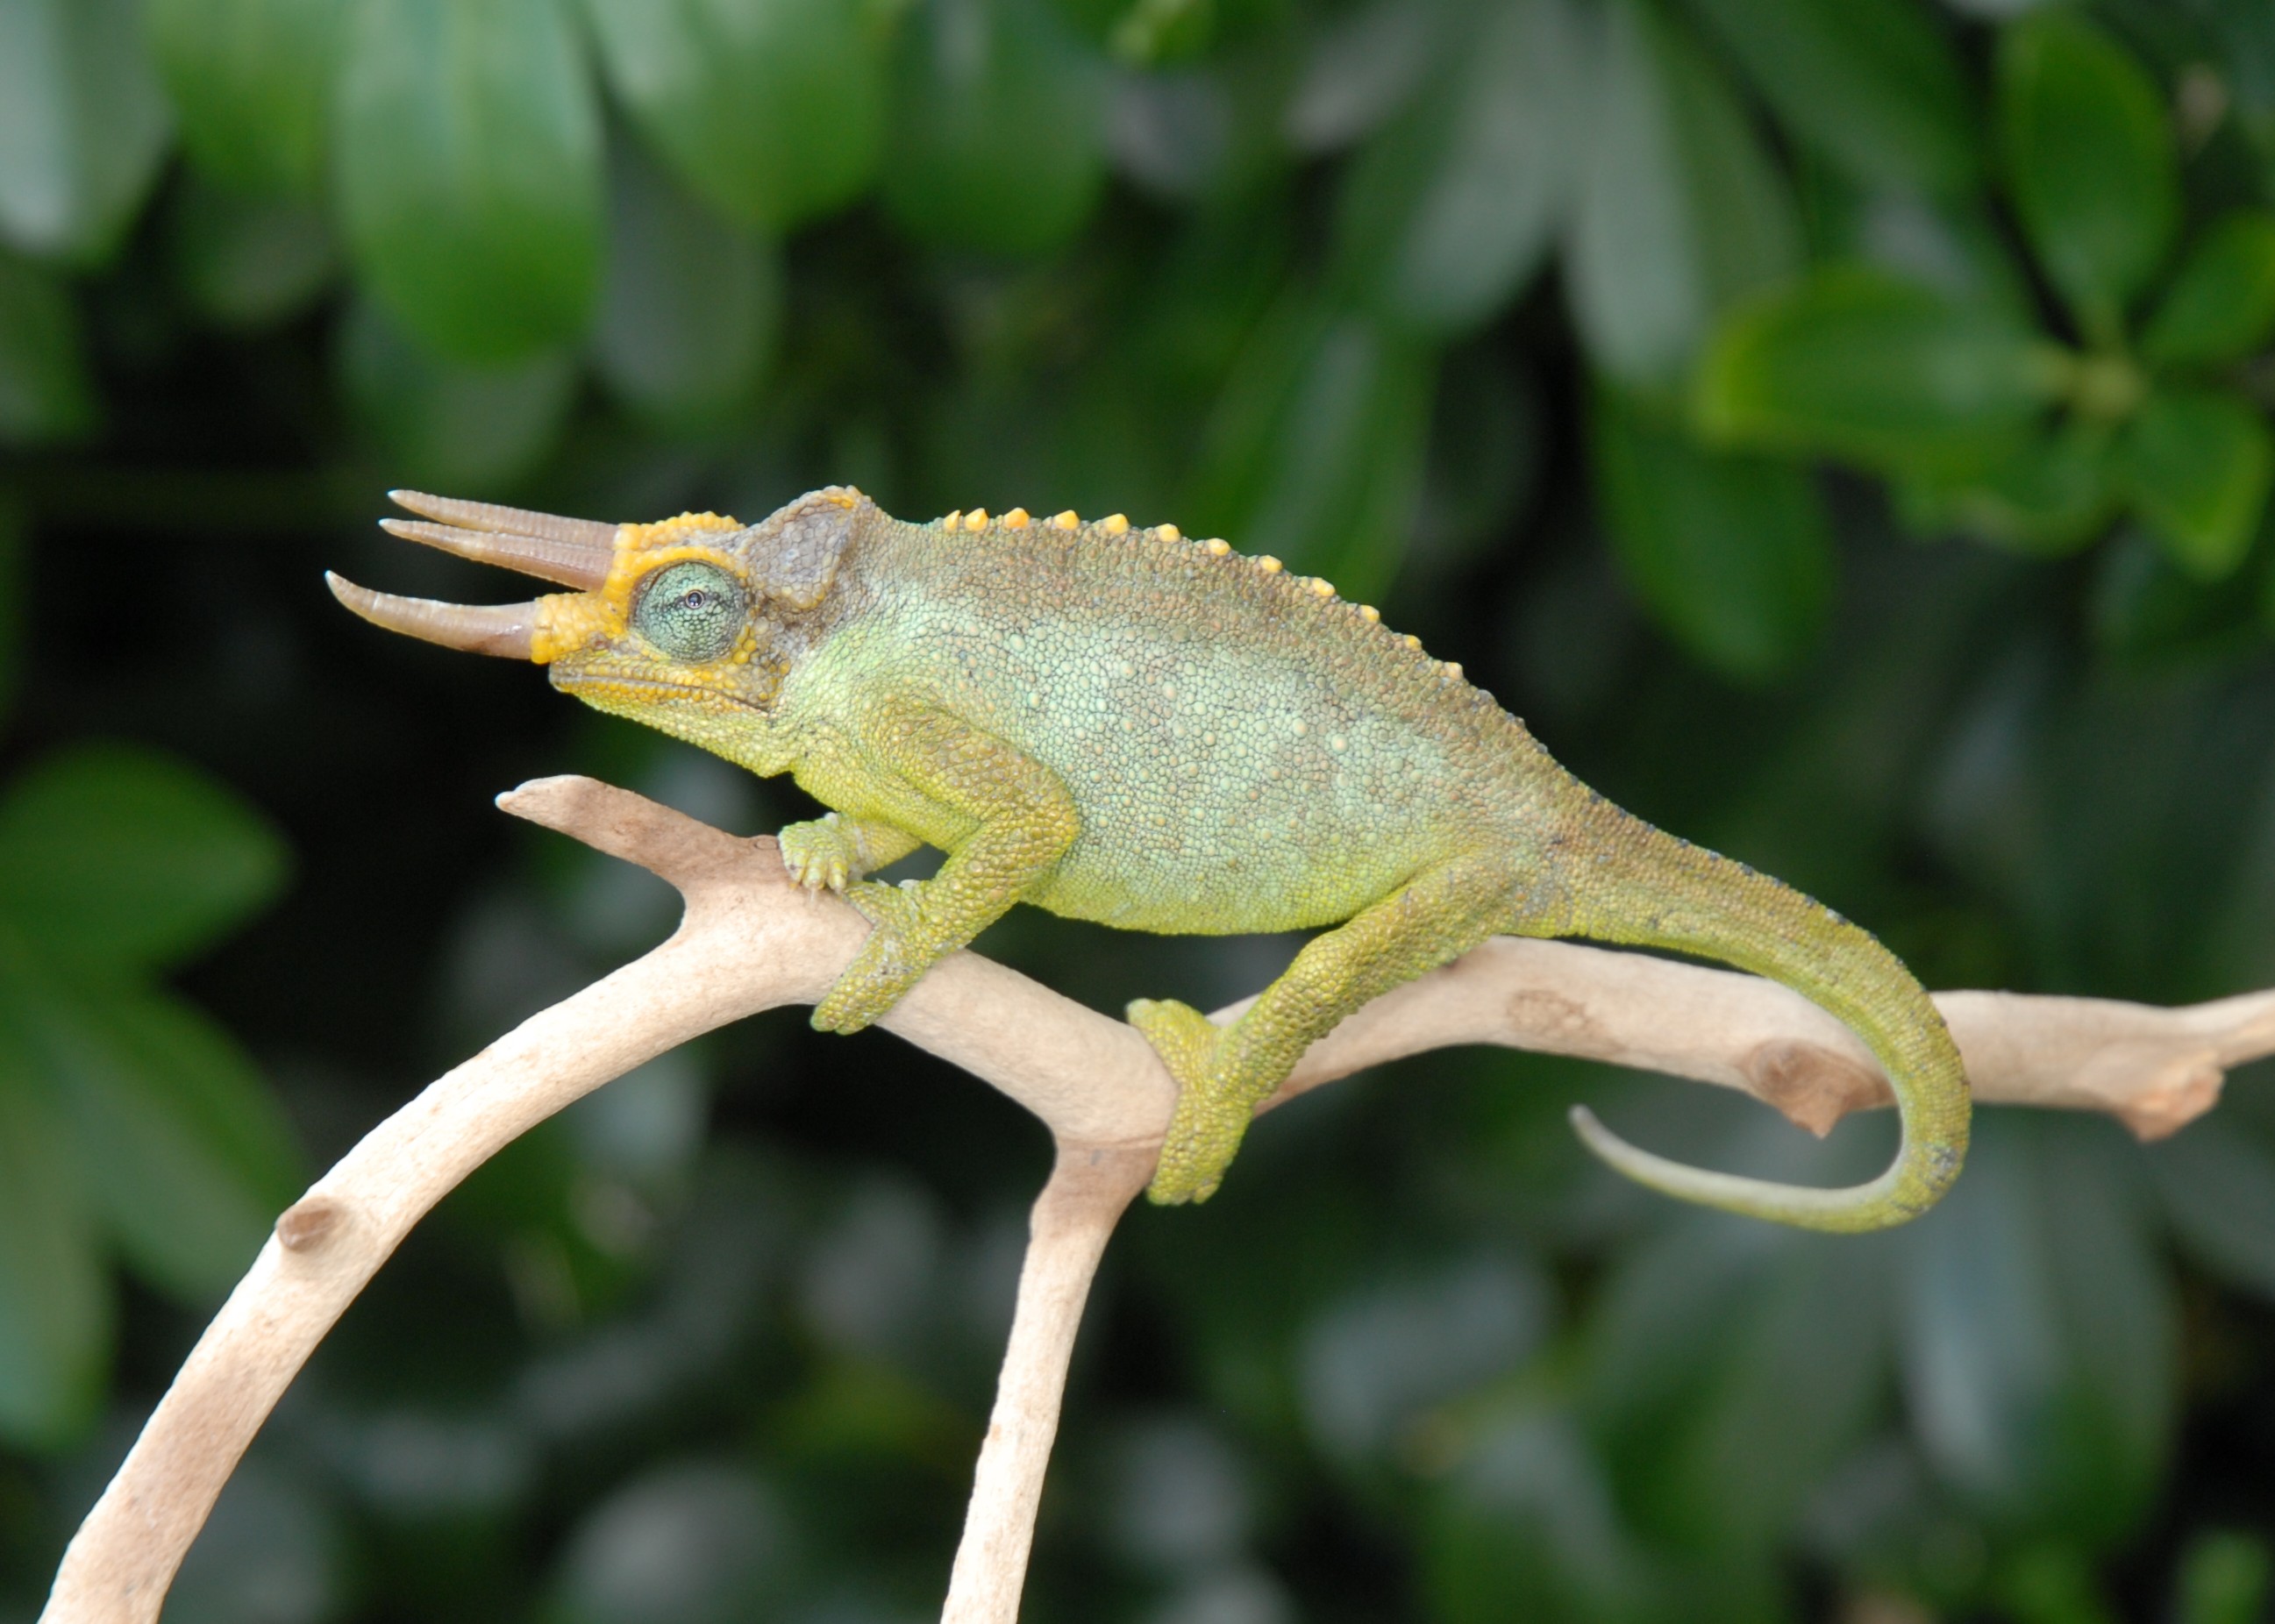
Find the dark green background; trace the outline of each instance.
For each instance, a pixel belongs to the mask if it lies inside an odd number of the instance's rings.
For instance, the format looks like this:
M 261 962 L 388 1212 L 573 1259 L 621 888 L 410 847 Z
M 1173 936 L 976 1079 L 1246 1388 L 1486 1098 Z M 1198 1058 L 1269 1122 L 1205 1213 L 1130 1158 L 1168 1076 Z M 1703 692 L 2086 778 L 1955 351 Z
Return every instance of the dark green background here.
M 540 674 L 387 638 L 337 610 L 319 573 L 478 601 L 525 589 L 374 531 L 397 484 L 614 519 L 708 507 L 752 519 L 812 485 L 857 482 L 894 510 L 1126 511 L 1321 573 L 1492 688 L 1583 776 L 1649 818 L 1787 878 L 1879 932 L 1929 982 L 2186 1002 L 2275 983 L 2275 11 L 2260 0 L 0 0 L 0 550 L 9 714 L 0 787 L 0 1621 L 31 1619 L 64 1539 L 282 1202 L 433 1074 L 669 929 L 661 884 L 496 814 L 488 797 L 527 775 L 593 772 L 746 832 L 805 814 L 798 797 L 549 694 Z M 1562 1126 L 1573 1100 L 1695 1162 L 1833 1181 L 1876 1165 L 1890 1124 L 1860 1120 L 1823 1144 L 1715 1091 L 1507 1053 L 1443 1053 L 1326 1091 L 1273 1117 L 1206 1209 L 1134 1213 L 1111 1250 L 1077 1361 L 1025 1616 L 1151 1624 L 1411 1620 L 2242 1624 L 2265 1616 L 2275 1485 L 2275 1100 L 2248 1070 L 2211 1119 L 2145 1151 L 2105 1121 L 1992 1110 L 1958 1192 L 1913 1227 L 1862 1240 L 1804 1236 L 1675 1209 L 1595 1169 Z M 170 1620 L 888 1624 L 937 1610 L 1046 1142 L 1015 1107 L 882 1035 L 822 1039 L 781 1011 L 660 1061 L 515 1145 L 419 1229 L 290 1394 L 182 1575 Z M 1254 991 L 1289 944 L 1140 939 L 1019 913 L 983 945 L 1092 1005 Z

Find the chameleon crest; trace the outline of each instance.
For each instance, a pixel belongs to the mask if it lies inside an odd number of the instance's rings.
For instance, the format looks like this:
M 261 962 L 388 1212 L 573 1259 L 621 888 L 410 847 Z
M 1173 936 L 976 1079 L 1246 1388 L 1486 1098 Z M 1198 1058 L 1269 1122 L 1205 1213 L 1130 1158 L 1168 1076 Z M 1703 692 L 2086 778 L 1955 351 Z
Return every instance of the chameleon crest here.
M 1019 902 L 1131 929 L 1203 934 L 1326 928 L 1243 1015 L 1221 1028 L 1181 1002 L 1139 1001 L 1129 1012 L 1179 1082 L 1179 1100 L 1151 1192 L 1160 1201 L 1202 1200 L 1216 1188 L 1254 1112 L 1310 1046 L 1366 1001 L 1500 933 L 1583 936 L 1711 956 L 1787 984 L 1852 1026 L 1887 1069 L 1905 1129 L 1901 1150 L 1880 1178 L 1848 1190 L 1782 1186 L 1687 1167 L 1626 1144 L 1576 1108 L 1581 1137 L 1614 1167 L 1669 1195 L 1812 1228 L 1861 1231 L 1905 1220 L 1933 1203 L 1957 1174 L 1968 1139 L 1969 1097 L 1958 1055 L 1933 1005 L 1901 963 L 1865 932 L 1788 887 L 1635 820 L 1570 776 L 1493 700 L 1327 585 L 1165 525 L 960 511 L 922 525 L 894 519 L 850 487 L 828 487 L 750 526 L 709 513 L 616 525 L 397 492 L 417 520 L 382 520 L 392 533 L 571 588 L 521 605 L 479 608 L 389 596 L 329 578 L 343 603 L 376 624 L 461 649 L 534 661 L 585 702 L 684 737 L 764 775 L 788 772 L 832 812 L 781 831 L 784 863 L 804 885 L 843 891 L 874 928 L 812 1017 L 822 1029 L 851 1032 L 876 1020 L 932 965 Z M 894 888 L 865 878 L 924 844 L 946 854 L 934 878 Z

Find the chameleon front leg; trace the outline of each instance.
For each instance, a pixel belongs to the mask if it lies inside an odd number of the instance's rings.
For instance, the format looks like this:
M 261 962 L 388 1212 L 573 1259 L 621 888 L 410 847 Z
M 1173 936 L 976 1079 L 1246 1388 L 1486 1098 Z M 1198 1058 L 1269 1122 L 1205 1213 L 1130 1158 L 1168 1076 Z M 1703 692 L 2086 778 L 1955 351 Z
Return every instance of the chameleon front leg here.
M 1172 1001 L 1138 1001 L 1128 1007 L 1128 1017 L 1155 1048 L 1179 1084 L 1179 1096 L 1148 1197 L 1158 1205 L 1206 1200 L 1221 1182 L 1259 1103 L 1273 1092 L 1310 1046 L 1367 1001 L 1469 951 L 1499 929 L 1508 912 L 1511 880 L 1506 862 L 1478 856 L 1432 869 L 1309 944 L 1248 1010 L 1228 1026 L 1219 1027 L 1190 1006 Z
M 815 1008 L 812 1023 L 820 1030 L 851 1032 L 867 1026 L 891 1008 L 937 960 L 964 947 L 1049 872 L 1079 834 L 1079 816 L 1063 785 L 1048 768 L 988 734 L 930 706 L 887 706 L 863 738 L 869 764 L 866 799 L 885 808 L 886 818 L 856 818 L 853 825 L 866 838 L 873 829 L 880 850 L 905 840 L 907 850 L 920 843 L 889 819 L 894 802 L 909 805 L 912 822 L 963 824 L 970 831 L 954 841 L 940 870 L 928 880 L 896 887 L 866 880 L 850 887 L 846 896 L 874 927 L 854 959 Z

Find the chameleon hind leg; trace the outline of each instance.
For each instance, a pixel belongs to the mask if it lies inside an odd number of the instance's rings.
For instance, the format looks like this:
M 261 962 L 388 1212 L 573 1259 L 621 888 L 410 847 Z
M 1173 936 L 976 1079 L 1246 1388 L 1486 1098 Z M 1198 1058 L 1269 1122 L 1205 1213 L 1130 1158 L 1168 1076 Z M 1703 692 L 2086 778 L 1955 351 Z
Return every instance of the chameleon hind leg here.
M 1190 1006 L 1173 1001 L 1138 1001 L 1129 1006 L 1128 1017 L 1153 1046 L 1179 1084 L 1178 1099 L 1148 1197 L 1161 1205 L 1205 1200 L 1214 1191 L 1236 1152 L 1257 1107 L 1277 1088 L 1308 1047 L 1372 998 L 1461 956 L 1503 926 L 1508 912 L 1508 865 L 1479 858 L 1464 860 L 1427 871 L 1340 926 L 1312 940 L 1246 1012 L 1221 1028 Z

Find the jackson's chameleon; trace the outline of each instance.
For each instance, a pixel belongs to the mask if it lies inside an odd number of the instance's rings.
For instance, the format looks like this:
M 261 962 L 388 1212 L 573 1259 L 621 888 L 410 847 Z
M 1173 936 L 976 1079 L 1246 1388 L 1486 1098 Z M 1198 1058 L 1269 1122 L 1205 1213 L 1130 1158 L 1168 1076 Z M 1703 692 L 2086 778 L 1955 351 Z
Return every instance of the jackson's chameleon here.
M 1903 1123 L 1902 1149 L 1881 1177 L 1852 1190 L 1806 1190 L 1693 1169 L 1629 1146 L 1578 1108 L 1574 1124 L 1591 1148 L 1621 1171 L 1673 1196 L 1813 1228 L 1860 1231 L 1901 1222 L 1931 1205 L 1959 1171 L 1970 1109 L 1959 1056 L 1936 1009 L 1903 966 L 1869 933 L 1777 881 L 1664 833 L 1614 806 L 1567 773 L 1489 696 L 1321 581 L 1162 525 L 969 511 L 921 525 L 895 520 L 850 487 L 812 492 L 754 525 L 705 513 L 621 526 L 399 492 L 395 501 L 429 521 L 383 520 L 395 533 L 571 587 L 522 605 L 478 608 L 393 597 L 329 578 L 343 603 L 377 624 L 452 646 L 541 662 L 557 688 L 692 742 L 765 776 L 787 771 L 832 812 L 780 832 L 784 864 L 805 886 L 843 891 L 874 928 L 812 1016 L 815 1026 L 850 1033 L 876 1020 L 927 971 L 1018 902 L 1130 929 L 1188 933 L 1279 932 L 1328 925 L 1241 1017 L 1221 1028 L 1181 1002 L 1137 1001 L 1129 1011 L 1181 1089 L 1150 1194 L 1162 1203 L 1205 1199 L 1218 1185 L 1253 1112 L 1311 1045 L 1366 1001 L 1501 933 L 1647 945 L 1712 957 L 1788 985 L 1854 1027 L 1888 1069 Z M 934 878 L 895 887 L 865 878 L 924 844 L 947 854 Z

